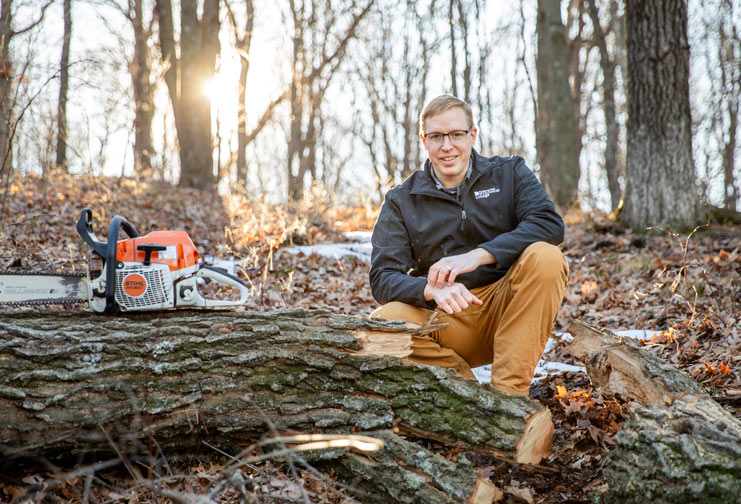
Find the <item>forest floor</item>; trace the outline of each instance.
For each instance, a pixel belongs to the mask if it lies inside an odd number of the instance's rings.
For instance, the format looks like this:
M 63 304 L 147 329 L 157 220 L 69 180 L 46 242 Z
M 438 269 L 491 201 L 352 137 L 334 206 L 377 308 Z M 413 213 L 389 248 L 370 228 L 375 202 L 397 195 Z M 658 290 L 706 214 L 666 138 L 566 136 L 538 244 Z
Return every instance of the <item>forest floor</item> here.
M 88 250 L 74 229 L 81 207 L 92 207 L 98 238 L 102 238 L 113 215 L 124 215 L 143 235 L 152 230 L 186 229 L 202 254 L 239 259 L 237 273 L 250 284 L 252 293 L 245 309 L 262 311 L 289 308 L 325 309 L 337 313 L 366 316 L 376 307 L 368 285 L 368 263 L 357 257 L 330 258 L 288 253 L 288 246 L 343 242 L 345 232 L 372 229 L 378 208 L 338 208 L 321 201 L 303 205 L 271 205 L 239 195 L 215 198 L 195 190 L 176 188 L 161 182 L 54 175 L 13 179 L 0 189 L 0 270 L 85 271 Z M 689 374 L 737 418 L 741 418 L 741 226 L 711 224 L 685 236 L 657 228 L 638 235 L 620 227 L 603 215 L 571 212 L 566 215 L 566 238 L 561 247 L 570 262 L 570 282 L 553 333 L 564 332 L 573 318 L 611 330 L 642 329 L 657 334 L 640 342 L 648 349 Z M 468 454 L 470 460 L 506 494 L 502 502 L 587 503 L 605 483 L 601 469 L 622 421 L 630 414 L 630 404 L 595 392 L 584 372 L 554 374 L 532 386 L 531 395 L 552 411 L 555 427 L 553 453 L 538 466 L 517 466 Z M 0 502 L 177 502 L 181 497 L 155 495 L 120 464 L 90 472 L 82 462 L 64 467 L 31 464 L 0 477 Z M 306 471 L 299 476 L 269 461 L 251 467 L 256 502 L 353 502 L 339 485 Z M 171 459 L 162 486 L 182 495 L 203 495 L 215 490 L 215 476 L 228 459 L 220 453 L 205 451 Z M 564 343 L 554 335 L 557 342 L 548 353 L 549 360 L 575 364 Z M 238 492 L 230 487 L 217 493 L 219 502 L 240 502 Z M 461 451 L 429 442 L 425 445 L 452 459 Z

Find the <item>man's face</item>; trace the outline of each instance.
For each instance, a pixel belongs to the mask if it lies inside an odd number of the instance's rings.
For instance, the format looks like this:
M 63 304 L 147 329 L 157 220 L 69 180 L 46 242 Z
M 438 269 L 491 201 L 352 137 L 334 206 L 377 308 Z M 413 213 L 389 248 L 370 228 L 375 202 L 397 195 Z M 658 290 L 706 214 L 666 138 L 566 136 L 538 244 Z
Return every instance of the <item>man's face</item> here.
M 477 133 L 477 129 L 469 126 L 465 111 L 460 107 L 453 107 L 429 118 L 425 122 L 425 135 L 419 134 L 435 171 L 435 175 L 445 187 L 456 187 L 464 180 L 469 166 L 470 157 Z M 431 135 L 438 134 L 446 134 L 456 131 L 468 131 L 461 143 L 454 143 L 450 136 L 443 136 L 441 142 L 436 144 L 430 140 Z

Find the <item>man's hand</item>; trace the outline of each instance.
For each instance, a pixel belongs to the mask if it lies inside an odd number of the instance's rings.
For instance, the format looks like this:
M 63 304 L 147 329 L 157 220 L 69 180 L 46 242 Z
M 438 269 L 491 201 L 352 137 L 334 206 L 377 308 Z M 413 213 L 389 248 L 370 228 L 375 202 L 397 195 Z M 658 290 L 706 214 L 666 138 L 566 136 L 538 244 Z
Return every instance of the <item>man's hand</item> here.
M 427 280 L 429 286 L 434 286 L 442 289 L 447 282 L 448 287 L 453 285 L 456 277 L 461 274 L 473 271 L 480 266 L 486 264 L 491 264 L 496 262 L 494 255 L 482 248 L 477 248 L 467 253 L 443 258 L 432 265 L 429 270 Z
M 474 295 L 461 283 L 455 283 L 451 286 L 447 286 L 440 288 L 433 286 L 429 283 L 425 285 L 424 294 L 425 300 L 433 300 L 437 303 L 438 307 L 442 308 L 446 313 L 451 314 L 463 311 L 471 304 L 482 305 L 482 301 Z

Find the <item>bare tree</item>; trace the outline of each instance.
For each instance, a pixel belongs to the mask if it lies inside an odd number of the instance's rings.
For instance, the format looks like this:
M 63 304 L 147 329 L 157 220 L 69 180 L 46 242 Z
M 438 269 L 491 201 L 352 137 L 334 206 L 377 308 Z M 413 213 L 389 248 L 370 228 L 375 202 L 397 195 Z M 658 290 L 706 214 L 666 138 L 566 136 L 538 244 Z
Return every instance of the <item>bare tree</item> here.
M 69 65 L 72 30 L 71 0 L 63 0 L 63 17 L 64 29 L 62 50 L 60 66 L 60 83 L 58 100 L 57 119 L 56 167 L 67 170 L 66 148 L 67 144 L 67 107 L 69 75 Z
M 330 0 L 321 3 L 317 0 L 289 0 L 293 28 L 292 45 L 292 81 L 290 91 L 290 127 L 287 166 L 289 199 L 298 200 L 303 197 L 307 173 L 313 181 L 316 176 L 316 150 L 319 133 L 320 108 L 327 90 L 345 56 L 348 44 L 355 36 L 359 25 L 373 4 L 373 0 L 368 0 L 365 6 L 353 14 L 346 29 L 342 30 L 340 13 L 350 10 L 353 4 L 340 6 L 338 2 Z
M 476 24 L 476 40 L 478 52 L 478 80 L 479 84 L 476 99 L 479 109 L 479 124 L 487 124 L 491 125 L 493 112 L 491 90 L 489 85 L 491 56 L 493 51 L 493 46 L 492 37 L 484 31 L 482 21 Z M 488 131 L 485 135 L 478 135 L 481 152 L 487 155 L 493 155 L 493 147 L 492 132 Z M 482 20 L 483 16 L 481 2 L 475 2 L 475 19 Z M 522 154 L 518 150 L 517 155 Z
M 244 0 L 244 7 L 245 11 L 243 16 L 244 22 L 243 28 L 235 15 L 230 1 L 226 0 L 225 2 L 235 41 L 235 46 L 240 58 L 239 97 L 237 109 L 238 119 L 238 127 L 237 136 L 238 142 L 236 167 L 237 165 L 237 177 L 240 183 L 246 185 L 248 177 L 246 157 L 247 133 L 246 95 L 247 81 L 250 65 L 250 51 L 254 25 L 255 14 L 253 0 Z
M 435 0 L 426 5 L 404 0 L 398 0 L 377 5 L 367 23 L 362 55 L 355 60 L 355 70 L 364 91 L 356 100 L 359 118 L 370 115 L 368 124 L 360 121 L 356 126 L 357 136 L 363 139 L 374 171 L 377 191 L 381 199 L 388 188 L 400 182 L 419 167 L 421 148 L 418 132 L 417 117 L 427 99 L 427 82 L 430 72 L 430 56 L 449 41 L 450 34 L 448 30 L 437 32 L 428 28 L 434 23 L 438 4 Z
M 631 0 L 627 3 L 628 93 L 629 107 L 627 137 L 626 196 L 620 219 L 626 224 L 635 229 L 656 225 L 690 229 L 703 221 L 700 198 L 697 190 L 692 148 L 692 139 L 689 97 L 689 45 L 687 37 L 687 5 L 685 0 Z
M 741 49 L 741 41 L 738 30 L 733 21 L 733 5 L 731 0 L 723 0 L 721 7 L 721 11 L 718 21 L 719 44 L 718 49 L 718 56 L 721 73 L 720 86 L 722 90 L 720 98 L 720 105 L 721 113 L 727 117 L 719 122 L 725 125 L 722 135 L 723 140 L 722 157 L 724 197 L 724 208 L 736 212 L 740 196 L 740 192 L 735 179 L 737 140 L 737 133 L 739 121 L 739 110 L 741 102 Z
M 591 51 L 594 46 L 592 38 L 586 34 L 587 17 L 585 11 L 585 0 L 568 0 L 567 18 L 565 26 L 566 41 L 572 111 L 576 131 L 574 135 L 574 145 L 576 160 L 580 159 L 583 144 L 587 131 L 587 121 L 592 102 L 587 88 L 588 74 L 588 67 Z
M 154 101 L 154 92 L 155 86 L 151 79 L 152 68 L 151 53 L 148 43 L 152 33 L 151 23 L 147 26 L 144 20 L 144 0 L 129 0 L 129 8 L 125 14 L 132 26 L 134 34 L 134 57 L 130 65 L 135 112 L 134 125 L 134 169 L 136 174 L 145 175 L 151 173 L 153 164 L 154 150 L 152 143 L 152 122 L 155 110 Z
M 10 45 L 13 38 L 34 29 L 43 19 L 47 9 L 54 0 L 50 0 L 41 6 L 38 17 L 23 28 L 17 29 L 13 28 L 13 17 L 14 13 L 12 0 L 3 0 L 0 4 L 0 163 L 0 176 L 9 174 L 12 166 L 12 140 L 17 124 L 14 114 L 15 103 L 13 90 L 14 78 L 14 66 L 10 56 Z
M 160 48 L 164 64 L 167 68 L 165 78 L 174 114 L 180 150 L 181 171 L 179 185 L 190 187 L 213 188 L 215 179 L 213 171 L 211 120 L 211 105 L 204 92 L 204 86 L 214 75 L 216 57 L 219 51 L 219 0 L 204 0 L 202 7 L 202 16 L 198 16 L 198 0 L 181 0 L 179 54 L 176 50 L 176 42 L 174 34 L 172 5 L 170 0 L 156 0 L 156 9 L 159 26 Z
M 458 25 L 461 31 L 461 41 L 463 45 L 464 66 L 463 69 L 463 96 L 465 101 L 471 103 L 472 73 L 471 56 L 469 44 L 469 19 L 467 10 L 464 7 L 462 0 L 456 0 L 459 20 Z M 473 5 L 478 6 L 478 1 L 475 1 Z M 470 1 L 465 3 L 470 6 Z
M 587 11 L 592 22 L 594 42 L 599 50 L 602 81 L 602 107 L 605 124 L 605 140 L 604 167 L 607 177 L 611 200 L 611 210 L 616 210 L 622 197 L 622 191 L 620 180 L 623 174 L 618 166 L 619 125 L 616 116 L 616 65 L 615 56 L 608 51 L 607 35 L 606 30 L 602 28 L 597 2 L 593 0 L 585 0 Z M 610 18 L 607 26 L 612 26 L 615 22 Z M 609 9 L 609 15 L 612 16 L 616 9 Z M 610 0 L 611 4 L 617 3 L 615 0 Z
M 134 173 L 141 177 L 148 177 L 154 174 L 154 166 L 157 158 L 152 137 L 152 124 L 155 114 L 154 94 L 156 87 L 153 74 L 153 59 L 150 44 L 153 31 L 154 16 L 153 11 L 154 0 L 103 0 L 103 4 L 121 14 L 127 21 L 133 35 L 133 56 L 127 63 L 131 81 L 131 87 L 126 89 L 126 95 L 131 97 L 134 111 L 133 126 L 133 157 Z M 118 24 L 118 18 L 111 18 L 106 11 L 100 11 L 99 18 L 111 34 L 117 34 L 122 54 L 127 54 L 131 48 L 132 36 L 123 33 Z M 110 58 L 105 57 L 105 61 L 118 59 L 117 53 Z
M 561 18 L 560 1 L 546 0 L 539 0 L 537 29 L 538 37 L 537 78 L 538 85 L 536 133 L 537 156 L 543 182 L 557 206 L 567 208 L 575 202 L 577 195 L 580 170 L 576 136 L 579 130 L 574 117 L 574 106 L 569 83 L 569 71 L 565 29 Z

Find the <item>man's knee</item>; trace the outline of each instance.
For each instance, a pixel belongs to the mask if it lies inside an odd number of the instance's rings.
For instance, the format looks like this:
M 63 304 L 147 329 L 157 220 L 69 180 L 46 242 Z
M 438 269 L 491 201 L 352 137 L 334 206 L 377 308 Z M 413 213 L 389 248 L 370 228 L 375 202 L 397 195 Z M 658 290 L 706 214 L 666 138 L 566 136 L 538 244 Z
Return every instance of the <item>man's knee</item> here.
M 550 277 L 560 280 L 565 281 L 569 271 L 568 264 L 562 252 L 557 246 L 544 242 L 535 242 L 527 247 L 523 252 L 519 259 L 524 270 L 536 275 L 540 280 L 545 280 Z
M 429 316 L 430 311 L 411 305 L 401 302 L 393 301 L 381 306 L 372 312 L 369 318 L 376 318 L 390 320 L 403 320 L 420 323 L 425 323 Z

